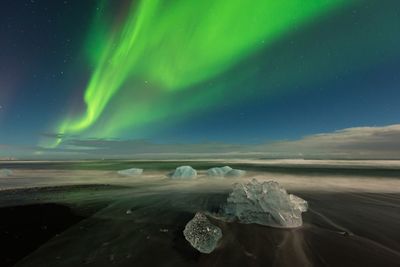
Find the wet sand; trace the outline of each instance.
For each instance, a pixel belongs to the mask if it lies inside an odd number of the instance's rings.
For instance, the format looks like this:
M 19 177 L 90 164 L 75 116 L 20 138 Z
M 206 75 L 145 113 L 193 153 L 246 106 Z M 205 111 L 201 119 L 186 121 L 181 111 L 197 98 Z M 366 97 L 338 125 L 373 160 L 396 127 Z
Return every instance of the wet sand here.
M 48 241 L 40 243 L 36 248 L 30 247 L 31 252 L 15 266 L 116 266 L 397 266 L 400 261 L 400 238 L 398 222 L 400 218 L 399 210 L 400 194 L 322 194 L 298 192 L 296 193 L 309 201 L 311 210 L 305 214 L 303 227 L 287 230 L 273 228 L 250 224 L 229 223 L 213 220 L 223 231 L 223 238 L 218 248 L 212 254 L 202 254 L 193 249 L 182 235 L 183 228 L 197 210 L 217 211 L 227 194 L 187 193 L 174 192 L 134 197 L 125 197 L 121 200 L 110 202 L 97 212 L 87 215 L 88 206 L 94 203 L 83 198 L 69 202 L 67 196 L 65 200 L 58 199 L 69 208 L 61 208 L 55 205 L 40 211 L 42 215 L 41 225 L 32 228 L 31 221 L 27 218 L 36 216 L 33 211 L 26 213 L 26 207 L 21 206 L 13 209 L 14 215 L 10 215 L 10 208 L 1 208 L 0 213 L 14 219 L 12 231 L 22 237 L 11 241 L 15 248 L 25 251 L 26 247 L 32 239 L 32 235 L 23 235 L 27 223 L 32 231 L 40 231 L 43 227 L 54 228 L 58 224 L 65 224 L 65 216 L 69 214 L 73 218 L 85 215 L 71 225 L 67 224 L 68 229 L 62 229 Z M 46 218 L 57 211 L 59 215 L 59 220 Z M 102 191 L 93 186 L 98 194 Z M 40 190 L 35 195 L 40 199 Z
M 309 201 L 310 210 L 303 214 L 304 226 L 294 229 L 279 229 L 251 224 L 247 225 L 234 222 L 229 223 L 210 219 L 223 230 L 223 236 L 217 249 L 210 254 L 202 254 L 191 247 L 182 234 L 185 225 L 197 211 L 217 212 L 225 201 L 233 181 L 222 180 L 214 181 L 203 179 L 196 181 L 171 181 L 149 175 L 148 180 L 137 179 L 129 184 L 125 182 L 117 185 L 110 179 L 110 185 L 104 184 L 105 178 L 101 178 L 102 185 L 61 186 L 30 189 L 5 189 L 0 192 L 0 217 L 7 216 L 9 228 L 5 228 L 4 219 L 0 224 L 2 231 L 11 231 L 13 235 L 21 235 L 20 239 L 9 239 L 9 246 L 21 249 L 16 266 L 400 266 L 400 192 L 394 177 L 381 177 L 364 184 L 358 174 L 351 183 L 335 186 L 335 182 L 352 177 L 332 177 L 316 185 L 302 173 L 298 176 L 278 176 L 291 192 Z M 39 234 L 44 224 L 50 229 L 48 235 L 39 242 L 32 242 L 36 238 L 25 234 L 27 225 L 35 225 L 29 229 Z M 31 224 L 37 209 L 42 218 L 38 224 Z M 264 171 L 250 175 L 272 177 Z M 58 214 L 59 220 L 55 220 L 50 214 Z M 25 239 L 31 240 L 29 248 Z M 357 190 L 357 183 L 362 190 Z M 27 204 L 30 211 L 26 212 Z

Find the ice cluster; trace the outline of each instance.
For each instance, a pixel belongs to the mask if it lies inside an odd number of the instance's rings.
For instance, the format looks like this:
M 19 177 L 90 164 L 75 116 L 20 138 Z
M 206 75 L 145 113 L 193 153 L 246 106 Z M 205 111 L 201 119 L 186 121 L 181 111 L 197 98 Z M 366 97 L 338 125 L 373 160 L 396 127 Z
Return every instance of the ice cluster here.
M 217 246 L 218 242 L 222 236 L 222 232 L 220 228 L 212 224 L 204 214 L 200 212 L 197 212 L 192 220 L 187 223 L 183 232 L 186 239 L 194 248 L 203 253 L 211 253 Z
M 191 179 L 196 178 L 197 174 L 197 171 L 190 166 L 179 166 L 181 167 L 177 167 L 175 171 L 169 174 L 169 177 L 173 179 Z
M 131 169 L 127 169 L 118 171 L 119 176 L 120 175 L 127 176 L 138 176 L 142 174 L 143 173 L 143 169 L 135 168 L 129 168 Z
M 13 171 L 9 169 L 0 169 L 0 177 L 7 177 L 12 175 L 13 173 Z
M 217 167 L 211 168 L 207 170 L 207 174 L 208 176 L 221 177 L 228 177 L 226 176 L 233 177 L 239 177 L 245 175 L 246 172 L 242 170 L 240 170 L 232 169 L 232 168 L 228 166 L 223 166 L 225 167 Z
M 255 178 L 252 181 L 246 184 L 242 184 L 236 183 L 233 190 L 228 197 L 226 206 L 224 210 L 225 215 L 236 218 L 240 223 L 254 223 L 268 226 L 286 228 L 292 228 L 302 226 L 302 212 L 307 211 L 308 205 L 306 201 L 292 194 L 288 194 L 284 188 L 274 181 L 269 181 L 260 183 Z

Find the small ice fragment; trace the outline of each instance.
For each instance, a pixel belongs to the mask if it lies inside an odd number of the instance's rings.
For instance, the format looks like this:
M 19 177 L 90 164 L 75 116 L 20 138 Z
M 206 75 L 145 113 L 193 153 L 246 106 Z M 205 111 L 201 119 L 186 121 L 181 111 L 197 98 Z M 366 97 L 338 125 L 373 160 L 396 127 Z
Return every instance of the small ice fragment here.
M 12 175 L 13 173 L 13 171 L 9 169 L 0 169 L 0 177 L 7 177 Z
M 197 174 L 197 171 L 190 166 L 181 166 L 177 168 L 176 169 L 173 173 L 169 174 L 170 178 L 175 179 L 191 179 L 196 178 Z
M 343 232 L 339 232 L 340 234 L 347 237 L 348 236 L 350 236 L 350 233 L 346 231 L 341 231 Z
M 142 174 L 143 173 L 143 169 L 137 168 L 129 168 L 131 169 L 127 169 L 118 171 L 118 174 L 121 175 L 125 176 L 129 176 L 133 177 L 134 176 L 138 176 Z
M 129 208 L 126 212 L 126 214 L 131 214 L 132 212 L 131 208 L 130 210 Z
M 275 227 L 288 228 L 298 227 L 302 225 L 302 212 L 307 211 L 308 205 L 306 201 L 294 195 L 288 194 L 284 188 L 274 181 L 271 181 L 259 183 L 255 178 L 252 181 L 246 184 L 235 184 L 233 189 L 228 198 L 224 213 L 229 216 L 237 218 L 241 223 L 253 223 Z
M 220 228 L 212 224 L 208 219 L 203 213 L 197 212 L 193 219 L 187 223 L 183 232 L 186 239 L 193 247 L 202 253 L 206 253 L 208 254 L 212 252 L 216 247 L 220 238 L 222 237 L 222 232 Z
M 166 233 L 170 230 L 166 229 L 162 229 L 164 228 L 160 229 L 160 232 Z

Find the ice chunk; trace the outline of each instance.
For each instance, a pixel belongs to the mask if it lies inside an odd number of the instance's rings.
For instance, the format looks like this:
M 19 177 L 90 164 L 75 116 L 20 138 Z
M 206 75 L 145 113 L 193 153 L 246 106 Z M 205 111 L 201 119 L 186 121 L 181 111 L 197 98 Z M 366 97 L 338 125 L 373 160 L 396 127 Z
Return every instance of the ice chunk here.
M 197 212 L 193 219 L 187 223 L 183 232 L 186 239 L 194 248 L 203 253 L 211 253 L 215 249 L 217 245 L 219 240 L 222 236 L 222 232 L 220 228 L 212 224 L 208 219 L 203 213 Z
M 207 169 L 207 174 L 208 176 L 225 177 L 239 177 L 244 176 L 246 172 L 242 170 L 232 169 L 232 168 L 228 166 L 223 166 L 225 167 L 215 167 L 208 170 Z
M 119 176 L 120 175 L 129 176 L 138 176 L 142 174 L 143 173 L 143 169 L 137 168 L 129 168 L 131 169 L 127 169 L 118 171 Z
M 9 169 L 0 169 L 0 177 L 7 177 L 12 175 L 13 173 L 13 171 Z
M 210 176 L 224 177 L 229 171 L 233 170 L 232 168 L 228 166 L 223 166 L 225 167 L 217 167 L 211 168 L 207 170 L 207 175 Z
M 255 178 L 252 181 L 246 184 L 235 184 L 233 191 L 228 197 L 225 212 L 226 215 L 236 217 L 241 223 L 255 223 L 263 225 L 275 227 L 290 228 L 298 227 L 302 225 L 302 212 L 307 211 L 308 205 L 306 201 L 294 195 L 288 194 L 284 188 L 274 181 L 270 181 L 259 183 Z
M 225 176 L 230 177 L 241 177 L 245 175 L 246 173 L 246 171 L 242 170 L 233 169 L 231 170 L 225 174 Z
M 177 168 L 176 169 L 173 173 L 169 174 L 170 178 L 175 179 L 189 179 L 196 178 L 197 174 L 197 171 L 190 166 L 181 166 Z

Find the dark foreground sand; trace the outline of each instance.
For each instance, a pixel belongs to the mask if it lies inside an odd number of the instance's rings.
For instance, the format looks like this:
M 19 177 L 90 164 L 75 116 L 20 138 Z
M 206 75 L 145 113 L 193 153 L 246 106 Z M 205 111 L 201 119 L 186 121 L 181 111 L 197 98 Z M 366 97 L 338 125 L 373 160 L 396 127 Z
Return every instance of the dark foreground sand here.
M 290 191 L 309 201 L 310 209 L 304 216 L 304 226 L 296 229 L 286 230 L 260 226 L 214 221 L 223 231 L 223 237 L 218 248 L 211 254 L 202 254 L 193 249 L 184 238 L 182 232 L 185 225 L 198 210 L 217 211 L 226 198 L 228 190 L 195 190 L 189 187 L 177 190 L 163 190 L 159 187 L 155 190 L 145 184 L 132 186 L 106 186 L 102 185 L 57 187 L 51 188 L 7 190 L 0 192 L 0 219 L 1 241 L 5 247 L 0 256 L 0 266 L 24 266 L 28 267 L 59 266 L 215 266 L 400 266 L 400 193 L 337 192 L 320 192 Z

